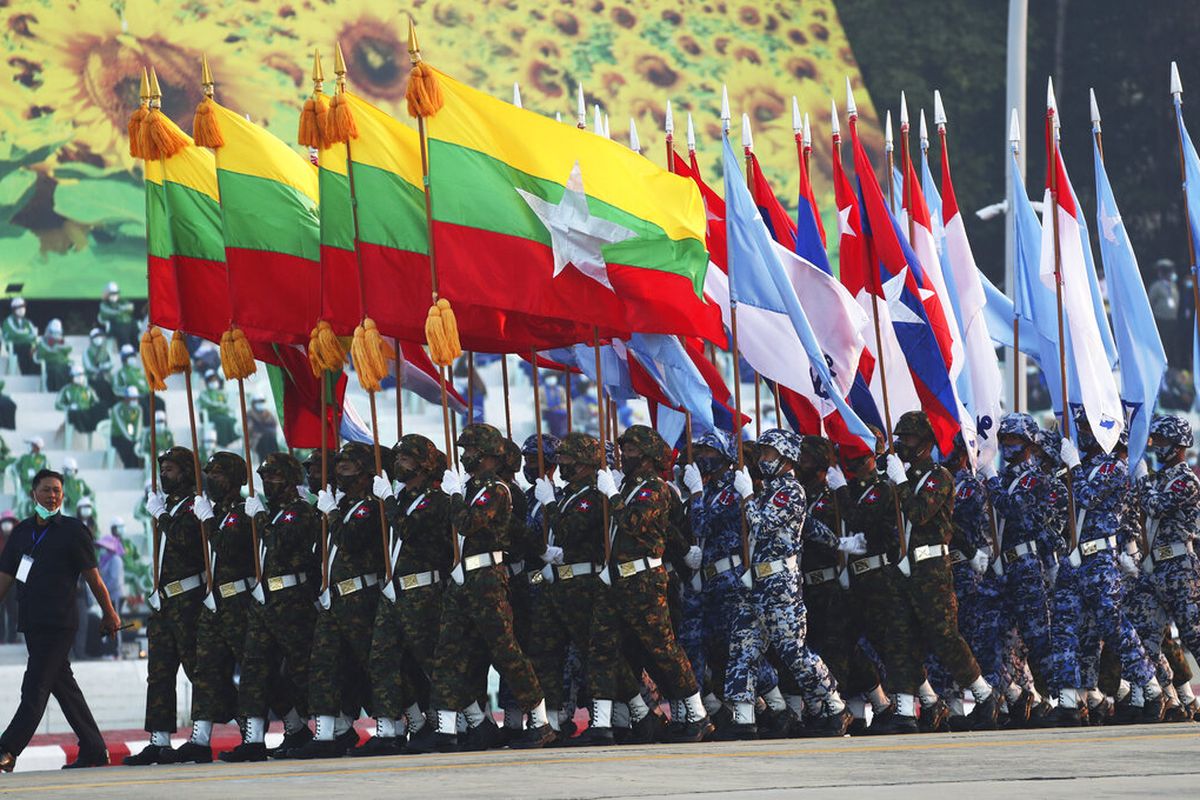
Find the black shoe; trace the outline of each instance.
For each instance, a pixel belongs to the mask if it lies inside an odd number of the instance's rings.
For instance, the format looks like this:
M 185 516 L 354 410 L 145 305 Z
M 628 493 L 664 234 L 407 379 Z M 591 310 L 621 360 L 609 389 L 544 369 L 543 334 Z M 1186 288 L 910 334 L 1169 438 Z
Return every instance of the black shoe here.
M 787 708 L 778 711 L 767 708 L 757 718 L 758 735 L 760 739 L 781 739 L 793 736 L 793 722 L 797 720 L 794 714 Z
M 232 750 L 220 753 L 218 757 L 221 761 L 231 763 L 259 762 L 266 761 L 268 757 L 265 743 L 249 743 L 243 742 Z
M 706 716 L 694 722 L 687 722 L 668 728 L 663 738 L 665 743 L 698 743 L 716 730 L 710 718 Z
M 660 737 L 665 727 L 662 717 L 655 712 L 651 712 L 637 722 L 632 723 L 628 739 L 621 744 L 654 744 Z
M 846 735 L 851 724 L 854 720 L 853 715 L 847 708 L 843 708 L 841 712 L 824 716 L 807 726 L 805 736 L 815 738 L 839 738 Z
M 483 751 L 497 748 L 501 746 L 501 733 L 499 728 L 490 716 L 485 716 L 483 722 L 477 726 L 469 728 L 459 745 L 460 751 L 471 752 Z
M 1055 726 L 1058 727 L 1079 727 L 1086 724 L 1087 716 L 1085 710 L 1079 707 L 1071 708 L 1066 708 L 1061 705 L 1057 708 Z
M 915 717 L 898 714 L 893 707 L 889 713 L 885 712 L 875 717 L 866 732 L 871 735 L 882 735 L 915 734 L 920 730 Z
M 453 733 L 439 733 L 432 725 L 427 723 L 414 735 L 410 737 L 404 751 L 407 754 L 421 754 L 457 752 L 459 748 L 457 735 Z
M 921 733 L 939 732 L 943 731 L 945 723 L 950 715 L 949 706 L 939 697 L 934 703 L 929 705 L 921 704 L 918 726 Z
M 1108 697 L 1104 697 L 1100 702 L 1094 705 L 1089 705 L 1088 714 L 1088 723 L 1092 726 L 1099 726 L 1107 724 L 1111 724 L 1115 720 L 1115 716 L 1113 704 Z M 1135 719 L 1133 722 L 1140 721 Z
M 350 749 L 346 754 L 353 757 L 393 756 L 403 754 L 405 742 L 402 738 L 394 736 L 390 737 L 373 736 L 360 746 Z
M 161 746 L 150 744 L 137 754 L 126 756 L 121 763 L 127 766 L 141 766 L 157 764 L 167 764 L 176 763 L 176 751 L 168 746 Z
M 1165 708 L 1162 722 L 1169 723 L 1176 723 L 1189 722 L 1192 718 L 1190 713 L 1184 707 L 1177 703 L 1173 703 Z
M 1146 698 L 1140 723 L 1159 723 L 1163 721 L 1165 710 L 1165 698 L 1162 693 L 1153 698 Z
M 210 746 L 197 744 L 189 740 L 175 749 L 175 757 L 176 763 L 193 763 L 200 764 L 211 763 L 213 759 L 212 750 Z
M 340 747 L 339 755 L 344 755 L 359 745 L 360 741 L 358 733 L 352 724 L 346 731 L 339 735 L 335 736 L 334 742 Z
M 1120 725 L 1129 725 L 1141 723 L 1144 710 L 1142 706 L 1134 706 L 1131 702 L 1131 695 L 1127 694 L 1125 697 L 1117 701 L 1115 709 L 1112 714 L 1110 720 L 1111 724 Z
M 734 723 L 732 722 L 717 729 L 715 733 L 712 737 L 712 741 L 733 741 L 756 740 L 760 737 L 756 723 Z
M 107 749 L 93 753 L 87 753 L 80 751 L 75 761 L 63 766 L 62 769 L 73 769 L 99 767 L 106 767 L 110 765 L 109 753 Z
M 16 757 L 6 751 L 0 750 L 0 773 L 8 773 L 12 772 L 15 766 L 16 761 Z
M 508 746 L 512 749 L 538 749 L 552 744 L 556 737 L 556 733 L 547 723 L 540 726 L 526 729 L 511 738 Z
M 314 738 L 302 745 L 287 752 L 287 759 L 305 760 L 338 758 L 345 754 L 345 747 L 336 740 L 318 740 Z
M 709 716 L 711 723 L 718 729 L 733 723 L 733 714 L 732 710 L 728 705 L 722 704 L 717 710 Z M 684 724 L 685 720 L 671 721 L 675 724 Z
M 999 726 L 1007 729 L 1016 729 L 1030 726 L 1034 708 L 1033 703 L 1033 695 L 1027 690 L 1023 689 L 1017 699 L 1008 703 L 1008 712 L 1007 719 Z
M 582 733 L 570 740 L 570 745 L 580 747 L 603 746 L 614 746 L 616 743 L 612 727 L 603 727 L 589 726 Z
M 847 732 L 850 736 L 861 736 L 866 735 L 870 732 L 865 718 L 861 718 L 855 717 L 849 725 Z
M 298 730 L 290 734 L 286 734 L 280 745 L 274 748 L 269 748 L 267 751 L 269 757 L 273 759 L 286 759 L 291 757 L 290 752 L 303 746 L 314 738 L 312 731 L 306 725 Z
M 1056 707 L 1050 704 L 1047 700 L 1043 699 L 1031 709 L 1028 725 L 1032 728 L 1049 728 L 1057 726 L 1056 713 Z
M 953 714 L 946 720 L 946 728 L 951 732 L 966 732 L 972 729 L 968 716 L 960 714 Z
M 966 717 L 972 731 L 997 730 L 998 700 L 997 694 L 994 689 L 986 700 L 981 701 L 977 700 L 973 709 Z

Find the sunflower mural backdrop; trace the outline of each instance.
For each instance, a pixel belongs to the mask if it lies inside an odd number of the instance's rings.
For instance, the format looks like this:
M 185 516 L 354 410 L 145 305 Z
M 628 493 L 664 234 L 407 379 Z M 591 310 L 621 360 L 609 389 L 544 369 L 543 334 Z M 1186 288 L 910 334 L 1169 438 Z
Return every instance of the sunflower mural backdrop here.
M 129 154 L 125 121 L 136 106 L 142 65 L 155 67 L 163 90 L 164 111 L 187 131 L 200 96 L 200 59 L 205 53 L 216 77 L 218 100 L 265 125 L 285 141 L 294 141 L 298 111 L 311 88 L 308 77 L 313 46 L 329 54 L 335 40 L 343 46 L 353 90 L 405 121 L 404 92 L 410 64 L 405 39 L 408 13 L 418 21 L 425 58 L 451 75 L 505 99 L 518 82 L 527 108 L 574 122 L 576 82 L 582 82 L 590 111 L 596 103 L 609 115 L 612 138 L 626 142 L 632 116 L 647 156 L 664 164 L 664 111 L 669 98 L 676 111 L 676 147 L 683 153 L 687 111 L 694 115 L 702 171 L 720 189 L 721 83 L 728 83 L 737 137 L 741 112 L 751 114 L 757 153 L 781 201 L 794 209 L 797 173 L 790 105 L 793 94 L 813 119 L 813 181 L 831 230 L 836 230 L 830 179 L 829 100 L 832 92 L 842 107 L 844 75 L 861 89 L 857 65 L 831 0 L 779 1 L 563 0 L 557 2 L 442 0 L 392 4 L 368 0 L 13 0 L 0 4 L 3 89 L 0 93 L 0 274 L 8 291 L 41 298 L 95 298 L 108 280 L 118 280 L 129 297 L 145 297 L 145 211 L 141 171 Z M 876 153 L 881 145 L 878 120 L 864 91 L 859 94 L 863 136 Z

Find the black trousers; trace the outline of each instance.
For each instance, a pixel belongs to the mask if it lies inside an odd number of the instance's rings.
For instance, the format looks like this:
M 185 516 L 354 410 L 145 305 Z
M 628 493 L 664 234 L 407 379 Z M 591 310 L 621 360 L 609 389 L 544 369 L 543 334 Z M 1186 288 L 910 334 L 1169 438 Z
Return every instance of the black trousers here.
M 24 634 L 29 657 L 21 688 L 21 698 L 17 711 L 8 727 L 0 737 L 0 748 L 16 757 L 25 749 L 43 718 L 49 697 L 53 695 L 58 702 L 68 723 L 79 739 L 81 754 L 91 755 L 103 753 L 106 748 L 100 731 L 72 672 L 69 657 L 75 634 L 74 629 L 28 631 Z

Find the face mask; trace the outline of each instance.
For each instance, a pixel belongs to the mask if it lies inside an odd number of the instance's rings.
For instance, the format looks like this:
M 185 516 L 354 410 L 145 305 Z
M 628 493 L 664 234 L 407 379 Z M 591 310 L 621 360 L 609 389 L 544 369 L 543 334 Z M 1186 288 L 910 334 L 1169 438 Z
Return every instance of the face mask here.
M 473 473 L 477 471 L 482 464 L 483 456 L 477 453 L 473 453 L 469 458 L 465 454 L 460 458 L 460 462 L 464 469 L 469 473 Z
M 707 477 L 715 474 L 721 470 L 726 461 L 720 456 L 707 456 L 705 457 L 696 457 L 694 461 L 702 475 Z
M 74 384 L 81 386 L 86 385 L 86 376 L 80 375 L 78 376 L 74 376 L 73 379 Z
M 92 508 L 86 506 L 78 508 L 78 514 L 80 518 L 86 519 L 91 517 L 93 512 Z
M 91 338 L 91 343 L 94 347 L 98 347 L 102 346 L 104 342 L 103 338 L 99 337 Z
M 1156 461 L 1160 468 L 1170 460 L 1174 454 L 1176 449 L 1174 445 L 1167 445 L 1160 447 L 1152 447 L 1150 449 L 1154 456 Z
M 1012 463 L 1019 459 L 1024 451 L 1026 446 L 1024 444 L 1008 443 L 1001 443 L 1000 448 L 1000 452 L 1003 460 L 1008 463 Z
M 775 477 L 783 472 L 784 461 L 781 457 L 776 459 L 758 461 L 758 466 L 759 470 L 764 477 Z
M 220 384 L 216 382 L 211 382 L 207 384 L 207 388 L 211 391 L 215 391 L 220 388 Z
M 14 312 L 18 317 L 23 318 L 25 317 L 26 311 L 25 307 L 18 307 Z
M 39 518 L 44 520 L 56 515 L 60 512 L 57 509 L 53 511 L 47 509 L 39 503 L 35 504 L 35 513 Z
M 397 466 L 393 470 L 396 480 L 407 483 L 417 476 L 417 469 L 407 469 Z

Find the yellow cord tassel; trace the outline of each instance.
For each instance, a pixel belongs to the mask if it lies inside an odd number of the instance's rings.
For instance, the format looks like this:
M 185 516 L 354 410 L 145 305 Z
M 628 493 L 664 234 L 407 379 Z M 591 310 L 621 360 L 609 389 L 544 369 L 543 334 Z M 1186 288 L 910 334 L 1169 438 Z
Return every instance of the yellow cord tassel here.
M 150 108 L 141 125 L 142 153 L 143 157 L 149 160 L 158 160 L 170 158 L 185 148 L 188 144 L 187 140 L 162 111 L 156 108 Z
M 425 331 L 431 358 L 437 365 L 448 366 L 463 353 L 460 344 L 455 315 L 448 300 L 441 297 L 429 310 L 425 325 Z
M 212 98 L 206 98 L 197 105 L 193 126 L 193 138 L 196 145 L 214 149 L 222 147 L 225 143 L 219 123 L 216 116 L 216 104 Z
M 169 360 L 166 341 L 160 329 L 153 325 L 143 333 L 140 341 L 139 350 L 148 384 L 153 391 L 162 391 L 166 389 L 165 378 L 169 373 Z
M 338 371 L 342 369 L 345 360 L 346 354 L 341 342 L 334 332 L 328 321 L 322 320 L 311 330 L 308 351 L 309 359 L 315 375 L 319 375 L 322 370 Z
M 330 103 L 328 119 L 326 127 L 327 142 L 331 144 L 358 138 L 358 132 L 354 115 L 344 92 L 340 92 L 335 95 Z
M 411 117 L 432 117 L 441 109 L 444 104 L 441 88 L 435 72 L 428 64 L 422 61 L 414 65 L 410 73 L 406 96 L 408 112 Z
M 142 139 L 142 125 L 149 112 L 147 106 L 143 105 L 137 108 L 130 116 L 127 127 L 129 139 L 129 152 L 131 157 L 136 158 L 143 158 Z
M 318 355 L 316 342 L 317 338 L 317 330 L 315 327 L 310 334 L 310 340 L 307 350 L 307 354 L 311 370 L 314 377 L 319 377 L 324 370 Z
M 366 391 L 373 392 L 380 390 L 382 381 L 389 373 L 387 362 L 389 357 L 394 358 L 391 351 L 384 341 L 373 319 L 367 317 L 355 330 L 351 345 L 351 356 L 361 385 Z
M 173 334 L 169 348 L 169 374 L 181 374 L 189 371 L 191 367 L 190 354 L 186 345 L 186 337 L 181 330 L 176 330 Z
M 232 329 L 223 332 L 219 346 L 222 368 L 227 380 L 244 379 L 256 373 L 256 366 L 250 345 L 243 331 L 239 329 Z
M 323 93 L 316 92 L 305 102 L 300 116 L 297 140 L 299 145 L 318 149 L 322 149 L 328 145 L 327 130 L 330 104 L 328 99 Z

